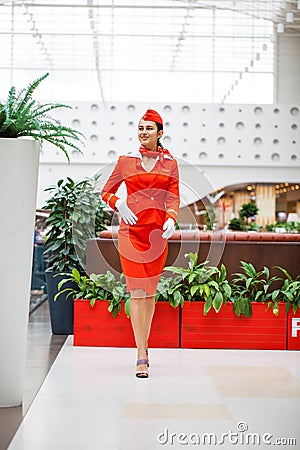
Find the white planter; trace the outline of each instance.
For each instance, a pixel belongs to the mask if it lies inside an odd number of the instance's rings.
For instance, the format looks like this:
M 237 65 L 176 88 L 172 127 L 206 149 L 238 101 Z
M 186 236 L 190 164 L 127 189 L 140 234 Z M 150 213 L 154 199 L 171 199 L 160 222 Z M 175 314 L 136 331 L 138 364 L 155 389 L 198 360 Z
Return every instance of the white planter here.
M 29 309 L 35 215 L 39 162 L 40 147 L 38 142 L 28 138 L 10 139 L 0 138 L 0 247 L 1 251 L 0 268 L 0 407 L 18 406 L 22 403 L 24 382 L 27 332 Z

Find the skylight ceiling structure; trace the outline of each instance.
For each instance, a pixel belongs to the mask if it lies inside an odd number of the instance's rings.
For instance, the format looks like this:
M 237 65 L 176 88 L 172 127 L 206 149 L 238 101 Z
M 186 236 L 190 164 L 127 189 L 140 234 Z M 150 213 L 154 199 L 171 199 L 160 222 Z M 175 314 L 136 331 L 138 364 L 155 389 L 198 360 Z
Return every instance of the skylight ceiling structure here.
M 0 43 L 1 47 L 0 74 L 3 86 L 30 81 L 46 71 L 51 73 L 48 89 L 44 94 L 59 98 L 96 99 L 107 101 L 144 101 L 149 99 L 153 101 L 242 102 L 272 102 L 273 73 L 276 62 L 274 58 L 274 41 L 278 22 L 283 25 L 285 35 L 300 35 L 300 14 L 297 1 L 287 1 L 155 0 L 57 0 L 53 2 L 46 0 L 0 1 Z

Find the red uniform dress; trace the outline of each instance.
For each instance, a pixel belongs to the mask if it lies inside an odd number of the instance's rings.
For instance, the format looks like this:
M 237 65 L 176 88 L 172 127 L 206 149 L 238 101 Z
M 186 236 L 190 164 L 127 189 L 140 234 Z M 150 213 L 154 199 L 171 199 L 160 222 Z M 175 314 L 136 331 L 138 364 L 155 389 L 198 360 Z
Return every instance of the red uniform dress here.
M 172 218 L 176 221 L 180 201 L 179 194 L 178 164 L 169 154 L 162 154 L 158 157 L 153 169 L 149 172 L 143 168 L 141 154 L 137 153 L 133 155 L 120 156 L 116 165 L 101 193 L 102 198 L 111 208 L 115 209 L 115 204 L 118 198 L 115 194 L 120 185 L 124 180 L 127 190 L 127 205 L 139 219 L 134 225 L 127 225 L 122 219 L 118 234 L 118 250 L 123 271 L 125 275 L 127 291 L 140 288 L 145 290 L 148 295 L 155 295 L 158 282 L 166 260 L 168 248 L 166 239 L 162 238 L 163 225 L 168 218 Z

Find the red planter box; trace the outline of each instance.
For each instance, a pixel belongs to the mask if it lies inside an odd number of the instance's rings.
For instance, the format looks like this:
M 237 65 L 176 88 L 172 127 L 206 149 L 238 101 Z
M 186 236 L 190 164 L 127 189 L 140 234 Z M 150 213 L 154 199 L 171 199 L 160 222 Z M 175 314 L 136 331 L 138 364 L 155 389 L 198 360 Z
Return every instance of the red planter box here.
M 74 346 L 92 346 L 115 347 L 135 347 L 135 342 L 130 320 L 127 317 L 123 309 L 117 317 L 113 318 L 111 314 L 107 309 L 108 305 L 107 301 L 97 301 L 92 309 L 89 300 L 78 299 L 74 301 Z M 175 348 L 179 348 L 179 308 L 175 309 L 167 303 L 158 301 L 152 323 L 151 332 L 149 340 L 149 347 Z
M 300 350 L 300 309 L 297 310 L 296 314 L 293 313 L 292 308 L 290 308 L 288 315 L 287 337 L 287 348 L 290 350 Z
M 287 348 L 287 317 L 284 304 L 279 304 L 279 316 L 277 317 L 273 314 L 272 310 L 266 311 L 268 305 L 259 303 L 253 303 L 252 308 L 253 313 L 252 318 L 238 317 L 234 314 L 232 304 L 228 303 L 217 313 L 212 309 L 205 317 L 203 313 L 204 302 L 186 302 L 182 310 L 181 343 L 181 348 L 202 348 L 235 349 L 281 349 L 283 350 Z

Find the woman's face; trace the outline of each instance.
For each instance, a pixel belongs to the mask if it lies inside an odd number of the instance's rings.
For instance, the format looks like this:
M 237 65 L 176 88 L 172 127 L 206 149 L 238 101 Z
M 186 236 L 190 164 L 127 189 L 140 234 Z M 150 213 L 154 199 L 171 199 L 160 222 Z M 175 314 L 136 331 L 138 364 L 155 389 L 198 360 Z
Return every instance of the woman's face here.
M 163 130 L 158 131 L 156 123 L 151 121 L 144 121 L 142 118 L 139 123 L 138 130 L 138 137 L 141 144 L 146 148 L 150 150 L 154 150 L 154 152 L 157 148 L 157 141 L 163 134 Z

